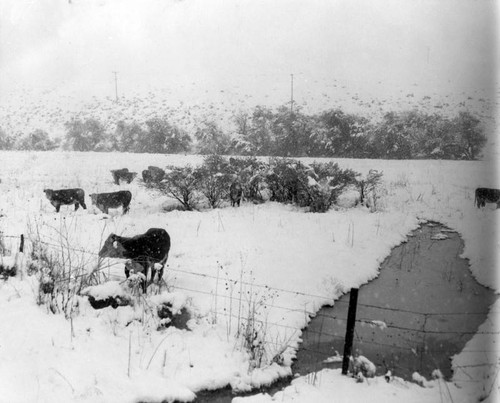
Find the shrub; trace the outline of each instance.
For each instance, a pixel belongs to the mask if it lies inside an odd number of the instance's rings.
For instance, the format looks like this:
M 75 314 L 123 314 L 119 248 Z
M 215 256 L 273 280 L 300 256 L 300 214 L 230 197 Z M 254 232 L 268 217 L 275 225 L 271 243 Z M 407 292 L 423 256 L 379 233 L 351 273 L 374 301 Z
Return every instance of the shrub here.
M 191 211 L 194 209 L 197 202 L 196 191 L 199 184 L 199 179 L 195 173 L 195 169 L 189 165 L 184 167 L 175 167 L 173 166 L 167 167 L 168 172 L 163 181 L 155 185 L 159 190 L 179 201 L 187 211 Z
M 335 163 L 330 162 L 325 164 L 319 163 L 314 163 L 309 166 L 298 161 L 287 159 L 271 159 L 269 172 L 265 177 L 271 193 L 271 200 L 283 203 L 294 203 L 301 207 L 309 207 L 310 212 L 326 212 L 336 201 L 341 192 L 348 186 L 356 182 L 356 177 L 360 174 L 349 169 L 343 170 Z
M 376 170 L 370 170 L 366 177 L 356 181 L 360 191 L 360 203 L 370 208 L 372 212 L 378 210 L 377 202 L 380 197 L 379 193 L 379 189 L 383 174 L 383 173 Z
M 262 190 L 266 186 L 265 175 L 269 170 L 269 166 L 267 163 L 259 161 L 254 157 L 248 157 L 244 158 L 229 158 L 230 171 L 237 176 L 243 188 L 243 197 L 247 200 L 259 203 L 263 202 L 264 198 L 262 194 Z
M 71 246 L 69 234 L 70 229 L 64 224 L 57 231 L 56 244 L 50 247 L 42 240 L 37 222 L 29 225 L 29 238 L 31 247 L 30 260 L 27 270 L 28 275 L 37 276 L 38 286 L 37 304 L 46 304 L 52 313 L 63 313 L 67 319 L 72 318 L 77 311 L 79 302 L 77 297 L 83 288 L 101 282 L 103 276 L 99 266 L 89 273 L 86 269 L 90 258 Z
M 303 191 L 307 181 L 307 177 L 304 172 L 304 165 L 294 160 L 285 158 L 279 159 L 274 157 L 270 162 L 270 168 L 269 172 L 266 176 L 266 180 L 268 184 L 271 195 L 270 200 L 285 203 L 299 203 L 299 192 Z
M 356 183 L 356 179 L 360 174 L 350 169 L 341 169 L 337 163 L 330 162 L 326 163 L 314 163 L 310 165 L 317 177 L 318 182 L 321 183 L 330 188 L 331 203 L 335 204 L 339 195 L 349 186 Z
M 197 142 L 197 151 L 201 154 L 227 154 L 231 147 L 231 141 L 230 136 L 223 131 L 217 124 L 215 121 L 205 121 L 200 123 L 196 130 L 195 135 Z
M 195 170 L 194 175 L 197 180 L 199 191 L 207 198 L 210 205 L 213 208 L 219 207 L 223 200 L 227 197 L 230 185 L 234 179 L 234 175 L 231 172 L 230 166 L 226 159 L 219 155 L 212 155 L 205 157 L 203 165 Z
M 66 139 L 66 147 L 75 151 L 93 151 L 97 149 L 99 144 L 105 140 L 106 135 L 104 125 L 95 119 L 90 118 L 83 121 L 78 119 L 74 119 L 64 124 L 67 130 Z
M 50 139 L 48 133 L 40 129 L 36 129 L 28 135 L 20 140 L 17 146 L 18 149 L 22 150 L 26 150 L 45 151 L 52 150 L 58 147 L 59 140 L 54 141 Z

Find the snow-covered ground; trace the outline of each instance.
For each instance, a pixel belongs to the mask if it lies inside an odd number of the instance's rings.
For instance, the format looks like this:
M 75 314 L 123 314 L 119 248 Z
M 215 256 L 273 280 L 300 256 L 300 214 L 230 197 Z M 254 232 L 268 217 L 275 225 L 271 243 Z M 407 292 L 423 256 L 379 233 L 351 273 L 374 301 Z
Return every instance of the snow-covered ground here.
M 379 264 L 423 220 L 436 220 L 458 231 L 466 242 L 463 255 L 470 260 L 472 273 L 480 283 L 500 291 L 496 269 L 499 246 L 497 234 L 499 215 L 492 205 L 480 210 L 473 205 L 475 187 L 500 187 L 495 165 L 487 162 L 431 161 L 336 160 L 341 167 L 367 174 L 370 169 L 382 170 L 384 182 L 377 211 L 371 212 L 364 207 L 348 208 L 349 198 L 340 199 L 343 205 L 324 214 L 305 213 L 298 208 L 270 203 L 259 205 L 244 203 L 242 207 L 190 212 L 165 209 L 172 200 L 140 186 L 140 180 L 119 187 L 113 184 L 109 170 L 124 167 L 140 172 L 149 165 L 200 163 L 200 156 L 52 152 L 42 153 L 0 152 L 0 227 L 6 248 L 16 249 L 19 234 L 27 237 L 27 252 L 35 238 L 69 254 L 72 264 L 91 270 L 102 266 L 114 286 L 124 278 L 123 265 L 98 261 L 97 251 L 108 234 L 136 235 L 152 227 L 165 228 L 173 239 L 165 278 L 169 288 L 157 297 L 137 300 L 135 306 L 94 310 L 82 295 L 67 315 L 50 313 L 48 304 L 38 304 L 39 275 L 28 275 L 25 265 L 16 276 L 0 283 L 0 402 L 120 402 L 173 400 L 190 401 L 200 389 L 214 389 L 228 385 L 242 392 L 289 374 L 294 351 L 300 341 L 300 329 L 307 324 L 308 316 L 326 302 L 333 302 L 342 292 L 376 278 Z M 278 401 L 325 402 L 369 401 L 378 402 L 471 402 L 483 397 L 492 403 L 498 398 L 500 353 L 494 344 L 488 356 L 464 352 L 453 358 L 454 365 L 470 364 L 468 373 L 456 372 L 452 382 L 430 381 L 424 387 L 395 378 L 389 383 L 382 377 L 359 383 L 333 369 L 299 378 L 273 398 Z M 87 210 L 63 206 L 58 215 L 45 197 L 43 188 L 82 187 L 87 194 L 128 188 L 133 194 L 130 213 L 122 217 L 120 209 L 105 217 L 87 200 Z M 153 310 L 160 300 L 170 300 L 176 309 L 186 308 L 191 314 L 188 329 L 168 328 L 157 330 L 160 322 Z M 259 329 L 257 340 L 264 337 L 266 345 L 260 368 L 237 335 L 251 317 L 266 327 Z M 480 331 L 498 332 L 497 303 Z M 484 347 L 484 335 L 477 335 L 467 344 L 468 351 Z M 271 396 L 261 395 L 244 400 L 271 401 Z M 29 254 L 17 258 L 28 260 Z

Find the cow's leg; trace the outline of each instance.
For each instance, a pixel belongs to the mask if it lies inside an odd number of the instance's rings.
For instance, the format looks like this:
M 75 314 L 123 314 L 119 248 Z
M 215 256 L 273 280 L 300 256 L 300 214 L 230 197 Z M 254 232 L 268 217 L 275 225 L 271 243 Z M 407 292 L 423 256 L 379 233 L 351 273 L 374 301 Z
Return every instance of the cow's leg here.
M 129 206 L 127 203 L 126 207 L 124 204 L 123 207 L 123 214 L 127 214 L 129 211 Z
M 160 286 L 163 279 L 164 268 L 168 259 L 168 252 L 165 257 L 159 262 L 160 266 L 160 269 L 158 269 L 158 283 Z
M 148 278 L 147 280 L 148 275 L 148 271 L 152 272 L 151 273 L 151 275 L 153 275 L 152 268 L 149 268 L 150 265 L 149 262 L 145 262 L 144 270 L 144 274 L 145 278 L 143 280 L 142 278 L 142 283 L 143 293 L 146 294 L 148 285 Z M 152 279 L 151 280 L 152 282 Z
M 81 201 L 80 203 L 84 209 L 87 209 L 86 205 L 84 201 Z
M 105 208 L 103 204 L 97 204 L 97 207 L 101 212 L 105 213 Z
M 158 271 L 158 282 L 161 286 L 162 278 L 163 280 L 164 265 L 162 265 L 160 269 Z
M 80 205 L 77 201 L 75 204 L 75 211 L 77 211 Z
M 60 205 L 61 207 L 60 203 L 55 203 L 54 205 L 56 209 L 56 212 L 59 213 L 60 209 Z

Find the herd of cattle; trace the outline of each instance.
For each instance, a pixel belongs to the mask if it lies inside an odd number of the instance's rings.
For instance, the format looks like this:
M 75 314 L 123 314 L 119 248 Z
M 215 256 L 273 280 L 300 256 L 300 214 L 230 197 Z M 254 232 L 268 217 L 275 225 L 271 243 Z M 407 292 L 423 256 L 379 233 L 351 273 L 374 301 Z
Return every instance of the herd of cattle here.
M 170 248 L 170 235 L 162 228 L 151 228 L 145 233 L 130 237 L 124 237 L 114 234 L 110 234 L 99 253 L 99 257 L 118 258 L 127 259 L 125 266 L 125 274 L 128 279 L 131 271 L 143 273 L 146 280 L 150 272 L 150 284 L 156 276 L 159 283 L 163 275 L 163 269 L 167 261 Z M 98 209 L 107 214 L 110 208 L 123 208 L 123 214 L 128 213 L 132 195 L 128 189 L 114 192 L 90 194 L 91 201 Z M 79 188 L 54 190 L 48 188 L 44 190 L 46 196 L 58 213 L 61 205 L 75 205 L 75 211 L 81 206 L 86 209 L 84 190 Z M 500 190 L 487 188 L 476 188 L 474 204 L 479 208 L 483 207 L 488 203 L 496 203 L 500 209 Z M 161 181 L 165 176 L 165 172 L 160 168 L 150 166 L 142 174 L 144 182 L 148 183 Z M 114 183 L 119 185 L 121 180 L 131 183 L 138 173 L 131 172 L 126 168 L 111 171 Z M 230 198 L 232 207 L 240 205 L 242 190 L 240 182 L 233 182 L 230 188 Z M 145 293 L 148 283 L 145 279 L 142 286 Z
M 163 276 L 163 270 L 168 258 L 170 247 L 170 237 L 166 230 L 159 228 L 151 228 L 145 233 L 130 237 L 123 237 L 113 233 L 109 235 L 99 253 L 99 257 L 118 258 L 127 259 L 125 266 L 125 274 L 128 279 L 131 271 L 143 273 L 145 280 L 151 274 L 149 284 L 156 278 L 159 283 Z M 114 192 L 89 194 L 92 204 L 104 213 L 108 214 L 110 208 L 123 208 L 123 214 L 128 213 L 132 195 L 128 189 Z M 86 209 L 84 189 L 79 188 L 72 188 L 68 189 L 43 189 L 46 197 L 59 213 L 61 205 L 75 205 L 75 211 L 81 206 Z M 159 182 L 165 177 L 165 171 L 160 168 L 152 166 L 142 172 L 144 183 Z M 122 180 L 130 184 L 138 173 L 131 172 L 126 168 L 111 171 L 114 183 L 119 185 Z M 232 207 L 241 205 L 242 189 L 240 182 L 234 182 L 230 188 L 230 198 Z M 145 292 L 148 282 L 143 280 L 143 292 Z
M 99 210 L 108 215 L 110 208 L 118 208 L 122 207 L 124 215 L 128 212 L 132 196 L 131 192 L 126 190 L 107 193 L 95 193 L 89 195 L 92 202 Z M 61 189 L 57 190 L 49 189 L 44 189 L 44 193 L 52 205 L 56 208 L 56 212 L 59 212 L 61 205 L 75 205 L 75 211 L 81 206 L 86 209 L 84 189 L 78 188 L 71 188 L 69 189 Z M 166 173 L 163 169 L 149 165 L 148 169 L 142 172 L 143 181 L 146 183 L 159 182 L 164 178 Z M 111 171 L 114 183 L 119 186 L 122 180 L 130 184 L 138 173 L 129 171 L 127 167 L 126 168 Z M 241 185 L 237 180 L 231 184 L 229 191 L 230 202 L 232 206 L 240 206 L 243 190 Z

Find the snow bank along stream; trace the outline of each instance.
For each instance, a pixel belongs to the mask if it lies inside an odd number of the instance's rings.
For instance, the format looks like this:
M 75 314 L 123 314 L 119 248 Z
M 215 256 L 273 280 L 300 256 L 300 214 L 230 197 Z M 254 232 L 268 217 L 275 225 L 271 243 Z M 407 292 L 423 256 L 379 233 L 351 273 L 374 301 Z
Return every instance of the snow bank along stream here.
M 497 298 L 492 290 L 481 285 L 471 275 L 467 260 L 460 258 L 463 248 L 463 242 L 458 234 L 440 225 L 429 223 L 412 232 L 407 243 L 397 246 L 382 264 L 379 277 L 359 289 L 353 353 L 363 355 L 376 364 L 378 374 L 384 375 L 389 369 L 393 374 L 411 381 L 414 371 L 430 379 L 433 370 L 439 369 L 448 380 L 452 376 L 451 357 L 460 352 L 486 319 L 489 308 Z M 340 364 L 324 362 L 327 358 L 343 352 L 345 329 L 349 299 L 349 293 L 335 302 L 335 306 L 322 308 L 303 333 L 303 342 L 294 367 L 294 373 L 305 374 L 326 367 L 334 367 Z
M 472 277 L 467 260 L 460 258 L 463 248 L 463 242 L 458 234 L 439 224 L 429 222 L 411 233 L 407 242 L 395 247 L 390 255 L 381 266 L 379 277 L 359 289 L 358 303 L 353 353 L 365 356 L 377 366 L 377 375 L 383 375 L 390 369 L 392 374 L 410 380 L 415 371 L 429 379 L 435 369 L 439 369 L 446 379 L 450 379 L 452 374 L 451 357 L 463 350 L 465 345 L 486 319 L 489 308 L 497 298 L 491 289 L 481 285 Z M 294 374 L 304 375 L 325 368 L 339 368 L 343 351 L 349 292 L 335 302 L 335 306 L 322 308 L 303 331 L 302 337 L 303 341 L 297 354 L 297 359 L 292 367 Z M 198 392 L 196 402 L 230 402 L 234 396 L 229 387 L 216 391 Z M 283 380 L 261 391 L 273 394 L 288 384 L 288 380 Z M 495 335 L 491 335 L 491 343 Z

